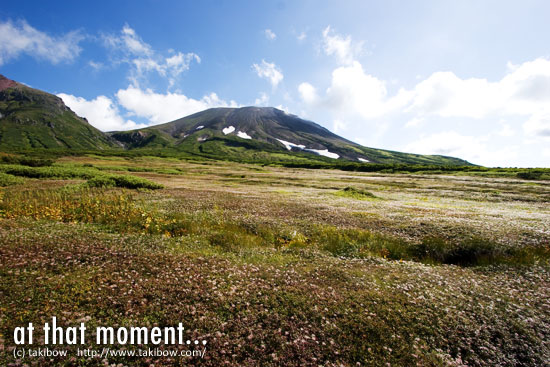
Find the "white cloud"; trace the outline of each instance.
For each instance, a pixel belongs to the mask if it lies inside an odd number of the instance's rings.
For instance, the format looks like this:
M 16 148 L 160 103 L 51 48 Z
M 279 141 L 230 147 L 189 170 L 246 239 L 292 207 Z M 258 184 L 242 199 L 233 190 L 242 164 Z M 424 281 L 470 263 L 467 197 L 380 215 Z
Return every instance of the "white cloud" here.
M 261 64 L 253 64 L 252 66 L 258 76 L 265 79 L 269 80 L 271 84 L 274 88 L 282 81 L 283 77 L 282 71 L 273 63 L 269 63 L 264 60 L 262 60 Z
M 271 29 L 267 29 L 264 31 L 265 37 L 269 40 L 274 40 L 278 37 L 277 36 Z
M 550 138 L 550 113 L 538 113 L 531 116 L 523 125 L 524 130 L 527 136 L 535 136 L 547 138 Z
M 61 36 L 57 37 L 49 35 L 32 27 L 25 21 L 13 22 L 9 20 L 5 22 L 0 22 L 0 66 L 22 54 L 26 54 L 39 59 L 43 59 L 55 64 L 62 62 L 71 62 L 80 54 L 81 50 L 79 43 L 85 37 L 78 31 L 73 31 Z
M 329 26 L 323 32 L 323 50 L 328 55 L 336 56 L 342 65 L 332 71 L 329 87 L 322 93 L 318 93 L 314 85 L 307 82 L 300 83 L 297 90 L 303 102 L 310 109 L 331 111 L 333 120 L 339 120 L 359 126 L 369 125 L 380 132 L 397 116 L 401 116 L 406 122 L 405 127 L 421 126 L 428 128 L 427 121 L 450 124 L 461 118 L 465 121 L 483 120 L 487 127 L 491 128 L 494 136 L 509 137 L 516 131 L 513 126 L 504 126 L 496 121 L 503 118 L 524 119 L 523 130 L 526 136 L 542 138 L 550 137 L 550 59 L 540 58 L 515 65 L 509 64 L 506 72 L 501 79 L 493 81 L 483 78 L 461 78 L 451 71 L 438 71 L 417 82 L 415 86 L 409 89 L 400 88 L 393 94 L 389 93 L 387 87 L 389 83 L 367 72 L 356 58 L 360 47 L 352 42 L 352 37 L 335 34 Z
M 189 53 L 185 54 L 179 52 L 175 55 L 165 59 L 165 66 L 168 71 L 172 71 L 174 75 L 178 75 L 184 71 L 189 69 L 191 61 L 195 61 L 198 63 L 202 62 L 199 56 L 193 53 Z
M 386 99 L 387 93 L 384 81 L 366 73 L 359 62 L 354 61 L 352 65 L 340 67 L 333 71 L 331 84 L 326 93 L 326 103 L 332 108 L 349 111 L 355 111 L 365 118 L 373 118 L 381 115 L 386 112 Z
M 528 115 L 542 113 L 550 109 L 548 102 L 550 98 L 550 59 L 539 58 L 538 59 L 508 68 L 508 73 L 500 80 L 492 82 L 482 78 L 461 79 L 451 72 L 436 72 L 416 85 L 409 93 L 410 103 L 406 110 L 424 115 L 430 114 L 445 117 L 467 117 L 479 119 L 492 115 Z
M 309 104 L 313 104 L 313 103 L 317 102 L 318 98 L 316 89 L 310 83 L 304 82 L 299 85 L 298 90 L 303 101 Z
M 330 26 L 326 27 L 322 34 L 323 38 L 323 49 L 326 54 L 336 56 L 340 63 L 345 64 L 350 64 L 354 62 L 357 56 L 361 51 L 362 47 L 362 43 L 353 43 L 350 35 L 344 37 L 333 32 Z
M 333 122 L 333 129 L 334 133 L 339 133 L 339 132 L 347 129 L 347 125 L 349 125 L 344 121 L 339 119 L 335 119 Z
M 296 37 L 299 42 L 303 41 L 307 38 L 307 34 L 304 32 L 302 32 Z
M 489 165 L 494 166 L 511 166 L 513 161 L 518 155 L 517 147 L 513 146 L 509 146 L 495 150 L 487 148 L 488 137 L 475 137 L 461 134 L 455 131 L 446 131 L 423 136 L 418 140 L 405 146 L 404 151 L 422 154 L 432 154 L 459 157 L 467 160 L 472 163 Z
M 414 117 L 405 124 L 405 127 L 409 128 L 412 127 L 417 127 L 421 125 L 424 121 L 424 118 Z
M 266 93 L 262 92 L 261 94 L 260 92 L 260 97 L 255 99 L 254 105 L 257 106 L 266 106 L 269 101 L 269 97 Z
M 97 71 L 102 69 L 104 68 L 104 64 L 100 62 L 96 62 L 92 60 L 88 62 L 88 65 L 93 68 L 93 69 Z
M 103 39 L 106 45 L 116 50 L 122 51 L 124 53 L 142 57 L 145 56 L 149 56 L 153 54 L 153 51 L 150 45 L 144 42 L 131 27 L 127 24 L 125 24 L 120 33 L 120 35 L 104 35 Z
M 218 107 L 237 106 L 236 102 L 232 101 L 229 103 L 221 99 L 214 93 L 205 96 L 199 100 L 191 98 L 179 93 L 170 93 L 162 94 L 156 93 L 149 89 L 143 90 L 134 86 L 129 86 L 128 88 L 119 90 L 116 95 L 119 103 L 133 115 L 145 118 L 155 124 L 167 122 L 213 107 Z
M 140 83 L 149 72 L 156 72 L 161 76 L 167 78 L 170 87 L 174 85 L 178 76 L 185 71 L 189 69 L 193 61 L 200 63 L 201 59 L 198 55 L 192 52 L 187 53 L 177 52 L 173 50 L 168 50 L 169 56 L 165 56 L 153 49 L 150 45 L 143 41 L 131 27 L 126 24 L 118 35 L 103 35 L 104 44 L 114 52 L 115 63 L 124 63 L 131 66 L 130 72 L 128 78 L 134 86 L 138 87 Z
M 510 63 L 502 77 L 495 80 L 484 78 L 463 78 L 450 71 L 437 71 L 426 77 L 420 76 L 412 87 L 404 88 L 373 75 L 358 60 L 361 44 L 355 43 L 350 36 L 337 34 L 328 26 L 323 32 L 322 51 L 328 56 L 336 57 L 340 64 L 327 78 L 328 88 L 321 90 L 307 81 L 300 83 L 297 88 L 305 113 L 321 122 L 332 121 L 334 130 L 354 131 L 354 135 L 348 137 L 363 144 L 379 146 L 392 146 L 396 149 L 429 154 L 443 154 L 461 157 L 480 164 L 507 166 L 521 164 L 548 165 L 541 153 L 535 158 L 532 153 L 542 151 L 550 138 L 550 58 L 539 58 L 514 65 Z M 399 133 L 394 137 L 387 137 L 387 132 L 391 124 L 398 121 L 407 128 L 416 127 L 415 131 L 424 132 L 418 140 L 408 145 L 397 142 L 411 139 Z M 518 145 L 509 145 L 513 140 Z M 511 137 L 524 138 L 511 140 Z
M 382 116 L 400 107 L 404 106 L 408 99 L 406 93 L 403 91 L 394 96 L 389 99 L 386 87 L 386 82 L 375 77 L 365 72 L 362 66 L 359 62 L 355 61 L 352 64 L 339 67 L 333 70 L 331 83 L 324 96 L 318 98 L 315 87 L 306 82 L 300 84 L 298 90 L 303 101 L 307 104 L 319 104 L 334 111 L 340 115 L 355 116 L 366 119 L 371 119 Z
M 504 123 L 501 128 L 497 133 L 499 136 L 506 137 L 511 137 L 515 135 L 516 133 L 514 129 L 512 128 L 510 124 L 508 124 Z
M 103 96 L 99 96 L 92 100 L 87 100 L 84 98 L 66 94 L 60 92 L 57 96 L 63 99 L 64 103 L 78 115 L 86 118 L 91 125 L 103 131 L 126 130 L 144 127 L 145 125 L 136 124 L 136 123 L 130 120 L 124 120 L 120 115 L 118 109 L 110 98 Z

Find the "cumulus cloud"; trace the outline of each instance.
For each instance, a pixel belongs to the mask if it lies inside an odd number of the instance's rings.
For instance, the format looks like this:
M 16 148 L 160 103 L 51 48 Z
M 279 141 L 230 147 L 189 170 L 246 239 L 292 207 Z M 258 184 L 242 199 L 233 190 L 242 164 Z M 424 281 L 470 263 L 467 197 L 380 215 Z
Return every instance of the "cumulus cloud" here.
M 347 35 L 345 37 L 334 33 L 330 26 L 327 26 L 322 33 L 323 38 L 323 42 L 322 46 L 324 51 L 327 55 L 333 55 L 343 64 L 351 64 L 356 60 L 356 56 L 361 52 L 362 46 L 362 42 L 356 43 L 352 42 L 351 36 Z
M 503 75 L 495 80 L 484 78 L 464 78 L 451 71 L 437 71 L 426 77 L 419 77 L 412 87 L 405 88 L 380 78 L 368 71 L 358 59 L 361 49 L 361 43 L 357 43 L 348 35 L 337 34 L 330 26 L 322 31 L 322 51 L 328 56 L 335 57 L 340 64 L 327 75 L 327 88 L 323 90 L 306 80 L 298 84 L 297 91 L 307 114 L 333 122 L 333 129 L 337 131 L 368 131 L 368 135 L 348 137 L 371 145 L 380 144 L 390 125 L 399 121 L 404 127 L 413 128 L 420 134 L 414 143 L 393 146 L 397 149 L 430 154 L 444 154 L 462 157 L 476 163 L 509 166 L 520 160 L 536 161 L 524 152 L 536 149 L 542 150 L 550 136 L 550 58 L 539 58 L 514 65 L 510 63 Z M 451 130 L 430 134 L 421 132 Z M 510 139 L 521 134 L 523 139 Z M 522 145 L 511 146 L 512 140 Z M 479 137 L 481 130 L 484 135 Z
M 262 92 L 261 94 L 260 92 L 260 97 L 255 99 L 254 105 L 257 106 L 265 106 L 268 104 L 269 100 L 269 96 L 264 92 Z
M 351 64 L 346 66 L 339 67 L 332 71 L 331 83 L 324 96 L 318 96 L 315 87 L 305 81 L 297 87 L 301 98 L 306 104 L 317 104 L 333 110 L 337 113 L 344 114 L 348 116 L 353 115 L 366 119 L 371 119 L 382 116 L 407 104 L 408 99 L 407 94 L 403 91 L 389 98 L 386 86 L 386 82 L 367 73 L 359 62 L 355 61 Z
M 405 146 L 405 150 L 410 152 L 422 154 L 433 154 L 459 157 L 477 164 L 486 164 L 496 166 L 510 166 L 512 161 L 518 156 L 518 148 L 514 146 L 508 146 L 504 148 L 493 150 L 488 148 L 487 143 L 489 139 L 487 136 L 481 137 L 475 137 L 461 134 L 455 131 L 445 131 L 424 136 L 418 140 Z
M 461 78 L 451 71 L 441 71 L 435 72 L 409 89 L 402 88 L 390 95 L 387 89 L 387 82 L 367 72 L 356 58 L 359 47 L 352 40 L 350 36 L 343 36 L 335 33 L 329 26 L 323 32 L 323 50 L 328 55 L 336 56 L 342 65 L 332 71 L 329 87 L 322 93 L 317 93 L 316 87 L 307 82 L 300 83 L 297 90 L 303 102 L 311 108 L 325 108 L 332 111 L 337 119 L 372 121 L 392 115 L 400 114 L 406 118 L 406 127 L 418 126 L 427 120 L 427 117 L 460 118 L 493 120 L 509 116 L 524 118 L 523 130 L 526 135 L 538 137 L 546 137 L 550 135 L 548 124 L 550 113 L 550 59 L 540 58 L 517 65 L 508 64 L 508 70 L 500 80 L 493 81 L 483 78 Z M 509 136 L 511 129 L 502 130 L 501 136 Z M 503 128 L 499 125 L 495 125 L 495 131 Z M 440 123 L 445 123 L 445 119 L 439 119 Z M 384 122 L 376 122 L 381 127 Z
M 62 93 L 56 95 L 61 98 L 67 106 L 73 110 L 78 115 L 86 118 L 91 125 L 103 131 L 126 130 L 144 127 L 146 125 L 138 124 L 130 120 L 126 120 L 120 116 L 118 109 L 112 100 L 105 96 L 99 96 L 92 100 L 87 100 L 84 98 Z
M 169 92 L 165 94 L 156 93 L 149 89 L 143 90 L 134 86 L 129 86 L 128 88 L 119 90 L 116 95 L 119 104 L 129 111 L 129 114 L 148 119 L 154 124 L 167 122 L 201 111 L 213 107 L 236 107 L 237 105 L 235 101 L 227 102 L 221 99 L 214 93 L 204 96 L 200 99 L 189 98 L 183 94 Z
M 271 84 L 274 88 L 281 82 L 284 76 L 281 70 L 277 67 L 275 63 L 269 63 L 264 60 L 262 60 L 261 64 L 253 64 L 252 66 L 258 76 L 261 78 L 267 79 Z
M 80 54 L 81 50 L 79 43 L 85 37 L 78 31 L 72 31 L 60 36 L 53 36 L 36 29 L 23 20 L 16 22 L 9 20 L 4 22 L 0 22 L 0 66 L 22 54 L 26 54 L 39 59 L 46 60 L 54 64 L 62 62 L 71 62 Z
M 531 115 L 544 113 L 550 110 L 548 103 L 550 99 L 550 59 L 539 58 L 510 68 L 503 78 L 495 82 L 491 82 L 483 78 L 476 78 L 462 79 L 451 72 L 436 72 L 416 85 L 409 93 L 410 103 L 406 110 L 425 115 L 435 115 L 445 117 L 467 117 L 479 119 L 492 115 Z
M 170 87 L 174 85 L 178 76 L 190 68 L 192 61 L 200 63 L 201 59 L 198 55 L 192 52 L 187 53 L 177 52 L 170 50 L 166 56 L 156 51 L 139 36 L 136 31 L 126 24 L 122 29 L 120 33 L 115 35 L 111 34 L 103 35 L 104 44 L 113 52 L 113 56 L 116 63 L 124 63 L 131 66 L 130 72 L 128 77 L 134 86 L 138 86 L 148 73 L 154 72 L 163 77 L 167 78 Z
M 528 119 L 523 125 L 524 130 L 528 136 L 542 137 L 546 138 L 550 138 L 550 112 L 546 113 L 539 113 L 535 114 Z
M 265 37 L 269 40 L 274 40 L 278 37 L 277 36 L 271 29 L 267 29 L 264 31 Z
M 304 32 L 302 32 L 296 37 L 299 42 L 303 41 L 307 38 L 307 34 Z
M 298 89 L 300 96 L 305 103 L 311 104 L 315 103 L 318 99 L 316 88 L 311 85 L 310 83 L 304 82 L 299 85 Z

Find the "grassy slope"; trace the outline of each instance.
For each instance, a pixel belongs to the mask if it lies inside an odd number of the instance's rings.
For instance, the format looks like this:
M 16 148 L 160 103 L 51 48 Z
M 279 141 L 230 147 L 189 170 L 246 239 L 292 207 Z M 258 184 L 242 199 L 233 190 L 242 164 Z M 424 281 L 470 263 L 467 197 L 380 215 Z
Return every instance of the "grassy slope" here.
M 6 151 L 32 149 L 38 148 L 59 149 L 103 149 L 117 147 L 112 140 L 68 109 L 59 98 L 53 95 L 21 85 L 0 91 L 0 112 L 3 116 L 0 120 L 0 149 Z
M 452 157 L 412 154 L 364 147 L 342 138 L 319 125 L 272 108 L 263 108 L 248 107 L 244 108 L 214 108 L 168 123 L 134 131 L 112 133 L 112 136 L 126 144 L 130 148 L 153 148 L 176 147 L 177 150 L 195 154 L 206 154 L 210 157 L 224 159 L 230 156 L 233 160 L 248 161 L 280 161 L 280 154 L 297 155 L 296 151 L 291 154 L 275 138 L 303 145 L 309 148 L 322 149 L 326 148 L 330 151 L 338 153 L 341 157 L 340 161 L 344 160 L 358 162 L 357 157 L 366 158 L 372 162 L 383 163 L 431 164 L 448 165 L 470 165 L 466 161 Z M 334 160 L 313 154 L 304 152 L 300 156 L 314 161 L 329 162 Z M 237 131 L 249 132 L 253 137 L 252 141 L 235 137 Z M 222 129 L 229 126 L 235 126 L 235 133 L 228 135 L 222 134 Z M 236 151 L 235 146 L 246 147 L 248 151 L 243 149 Z M 214 141 L 199 142 L 207 139 Z M 197 130 L 201 125 L 205 128 Z M 257 154 L 262 150 L 264 154 Z
M 160 158 L 66 157 L 56 165 L 112 173 L 129 172 L 165 185 L 166 189 L 154 192 L 116 191 L 75 191 L 73 186 L 59 189 L 68 182 L 30 179 L 5 189 L 0 224 L 0 333 L 7 348 L 11 345 L 9 330 L 22 323 L 46 320 L 53 315 L 64 316 L 68 325 L 86 319 L 88 325 L 171 325 L 183 321 L 190 339 L 208 340 L 206 359 L 185 359 L 181 362 L 207 366 L 230 365 L 296 366 L 415 365 L 541 366 L 550 358 L 549 269 L 547 260 L 550 187 L 547 181 L 530 182 L 516 179 L 386 174 L 276 168 L 221 162 L 190 162 Z M 400 245 L 435 244 L 425 250 L 436 251 L 443 242 L 452 247 L 473 236 L 480 247 L 540 249 L 539 258 L 514 258 L 512 263 L 475 267 L 428 265 L 417 261 L 399 261 Z M 95 365 L 100 361 L 82 357 L 75 361 L 50 359 L 35 360 L 40 365 Z M 108 363 L 178 365 L 179 361 L 112 358 Z M 349 187 L 372 195 L 339 195 Z M 0 363 L 11 363 L 11 353 L 2 353 Z

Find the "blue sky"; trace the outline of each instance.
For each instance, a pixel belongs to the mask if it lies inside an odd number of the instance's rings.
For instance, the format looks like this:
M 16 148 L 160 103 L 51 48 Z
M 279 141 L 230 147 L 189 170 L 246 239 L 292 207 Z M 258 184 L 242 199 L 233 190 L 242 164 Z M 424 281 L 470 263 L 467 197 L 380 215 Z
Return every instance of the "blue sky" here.
M 134 128 L 169 121 L 210 107 L 256 105 L 275 106 L 316 122 L 347 138 L 368 146 L 411 152 L 452 155 L 490 166 L 550 166 L 550 2 L 544 1 L 305 1 L 66 1 L 62 2 L 26 1 L 4 3 L 0 9 L 0 73 L 10 78 L 61 96 L 72 109 L 103 131 Z

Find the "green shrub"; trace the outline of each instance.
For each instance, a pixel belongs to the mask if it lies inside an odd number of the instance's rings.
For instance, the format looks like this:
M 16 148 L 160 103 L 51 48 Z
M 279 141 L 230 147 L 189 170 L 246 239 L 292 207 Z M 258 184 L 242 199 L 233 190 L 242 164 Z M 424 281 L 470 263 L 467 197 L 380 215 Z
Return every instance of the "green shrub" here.
M 31 166 L 15 165 L 10 164 L 8 165 L 0 165 L 0 172 L 2 172 L 16 176 L 43 179 L 41 178 L 64 179 L 70 179 L 74 178 L 83 179 L 90 179 L 96 176 L 100 173 L 97 169 L 69 165 L 64 166 L 29 167 Z
M 343 189 L 336 192 L 335 195 L 345 197 L 353 198 L 359 200 L 365 200 L 369 199 L 378 198 L 373 194 L 365 190 L 359 189 L 352 187 L 347 187 Z
M 525 170 L 527 171 L 522 171 L 517 173 L 516 176 L 519 178 L 529 180 L 536 180 L 541 179 L 543 172 L 531 170 Z
M 12 175 L 0 172 L 0 187 L 8 186 L 23 183 L 25 180 L 19 177 L 16 177 Z
M 9 164 L 16 164 L 33 167 L 38 167 L 51 166 L 55 161 L 51 159 L 37 158 L 25 157 L 10 155 L 5 155 L 0 158 L 1 162 Z
M 463 266 L 471 266 L 499 262 L 504 262 L 511 259 L 515 256 L 515 250 L 509 249 L 505 249 L 502 245 L 486 239 L 474 236 L 457 243 L 453 243 L 440 237 L 433 236 L 425 238 L 421 243 L 415 245 L 411 245 L 408 252 L 411 257 L 416 260 L 431 263 L 453 264 Z
M 88 180 L 87 185 L 91 187 L 116 187 L 134 189 L 144 188 L 147 189 L 160 189 L 164 187 L 163 185 L 159 184 L 143 178 L 135 176 L 127 175 L 100 175 L 95 177 Z

